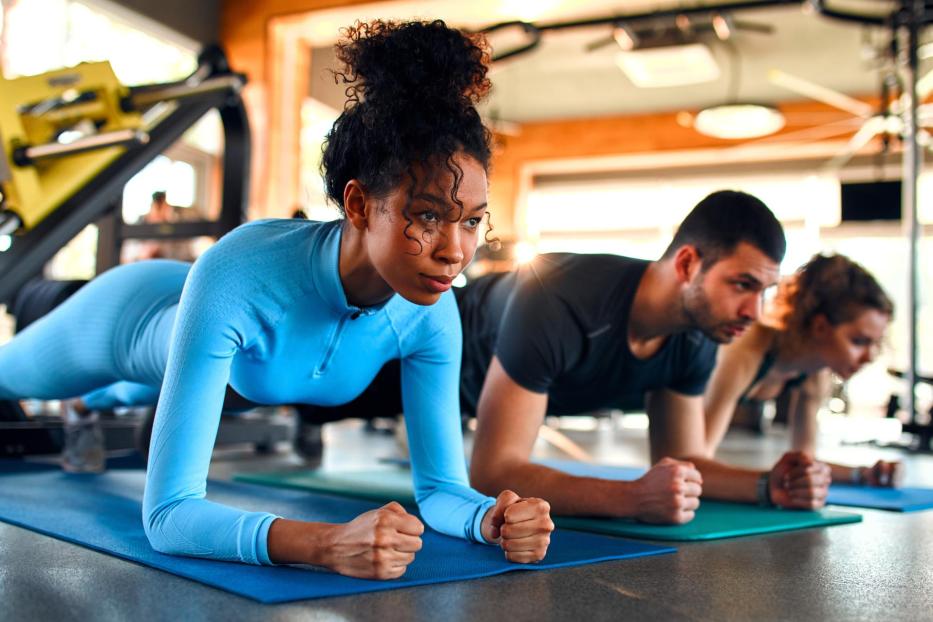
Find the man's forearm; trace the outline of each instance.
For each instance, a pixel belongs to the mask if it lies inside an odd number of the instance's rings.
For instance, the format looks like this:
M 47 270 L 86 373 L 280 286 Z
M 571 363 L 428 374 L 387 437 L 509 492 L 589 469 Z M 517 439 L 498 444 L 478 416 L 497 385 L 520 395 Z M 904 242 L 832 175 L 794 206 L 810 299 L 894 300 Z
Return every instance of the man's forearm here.
M 636 484 L 629 482 L 572 476 L 560 471 L 526 461 L 513 463 L 503 463 L 493 468 L 488 467 L 481 469 L 474 467 L 471 471 L 471 482 L 474 487 L 485 494 L 494 496 L 502 490 L 509 489 L 524 497 L 539 497 L 548 501 L 554 514 L 622 517 L 634 517 L 637 512 Z
M 758 481 L 765 470 L 757 470 L 734 466 L 718 461 L 702 457 L 695 457 L 691 456 L 682 458 L 693 463 L 703 476 L 703 491 L 702 498 L 747 503 L 756 503 L 758 499 Z

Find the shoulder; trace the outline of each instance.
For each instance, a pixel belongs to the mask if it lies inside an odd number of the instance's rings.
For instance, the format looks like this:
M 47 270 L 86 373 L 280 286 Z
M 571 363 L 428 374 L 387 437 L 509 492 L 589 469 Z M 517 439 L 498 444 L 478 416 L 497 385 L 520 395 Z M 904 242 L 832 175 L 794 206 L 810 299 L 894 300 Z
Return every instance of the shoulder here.
M 242 306 L 266 309 L 265 315 L 276 317 L 310 280 L 307 272 L 319 239 L 335 229 L 333 223 L 319 223 L 308 221 L 283 219 L 254 221 L 237 227 L 204 253 L 194 264 L 186 286 L 187 295 L 209 300 L 226 301 Z
M 551 253 L 538 256 L 533 261 L 519 269 L 520 282 L 540 282 L 544 280 L 562 281 L 571 284 L 579 283 L 581 279 L 587 282 L 605 280 L 614 281 L 630 273 L 640 273 L 649 265 L 648 261 L 616 255 L 600 254 Z
M 435 304 L 426 306 L 414 304 L 397 295 L 393 299 L 384 310 L 398 340 L 399 350 L 403 357 L 415 354 L 429 354 L 433 357 L 440 355 L 444 360 L 455 354 L 458 359 L 462 341 L 461 321 L 453 292 L 448 291 L 443 294 Z
M 711 365 L 715 361 L 717 353 L 719 349 L 719 345 L 705 335 L 700 330 L 692 329 L 678 334 L 677 338 L 680 345 L 678 349 L 686 360 L 683 362 L 697 362 L 701 364 L 708 361 Z
M 239 226 L 224 236 L 205 254 L 222 255 L 230 255 L 232 260 L 238 257 L 248 257 L 272 251 L 286 252 L 302 243 L 312 242 L 334 231 L 340 224 L 335 222 L 320 222 L 297 219 L 264 219 L 250 222 Z
M 452 291 L 446 291 L 434 305 L 419 305 L 411 302 L 399 295 L 395 295 L 390 303 L 386 305 L 385 312 L 393 326 L 399 334 L 400 338 L 407 340 L 415 340 L 424 339 L 438 333 L 460 333 L 460 318 L 455 297 Z
M 241 277 L 271 269 L 278 265 L 287 266 L 305 265 L 317 244 L 335 230 L 336 224 L 329 222 L 325 223 L 295 219 L 269 219 L 250 222 L 238 227 L 224 236 L 195 262 L 195 269 L 202 272 L 206 270 L 214 271 L 221 270 L 234 273 Z
M 541 254 L 528 264 L 522 266 L 514 273 L 513 302 L 528 304 L 535 306 L 550 300 L 576 300 L 591 296 L 597 291 L 604 293 L 607 288 L 614 288 L 620 275 L 619 268 L 625 264 L 625 258 L 609 255 L 591 255 L 564 253 Z
M 741 359 L 748 365 L 760 365 L 770 351 L 776 346 L 776 342 L 779 331 L 760 323 L 756 322 L 742 335 L 731 343 L 724 345 L 721 349 L 723 356 L 737 360 Z

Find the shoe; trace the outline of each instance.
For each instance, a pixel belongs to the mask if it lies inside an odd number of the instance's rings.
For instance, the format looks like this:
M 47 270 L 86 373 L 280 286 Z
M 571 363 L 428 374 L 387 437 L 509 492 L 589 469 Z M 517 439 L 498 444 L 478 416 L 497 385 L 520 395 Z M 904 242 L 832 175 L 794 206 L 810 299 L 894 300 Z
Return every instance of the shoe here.
M 97 413 L 79 414 L 71 401 L 62 402 L 64 430 L 64 444 L 61 460 L 63 469 L 68 472 L 75 473 L 102 473 L 106 468 L 103 432 Z
M 318 461 L 322 458 L 324 448 L 322 431 L 324 426 L 317 424 L 303 422 L 299 422 L 297 433 L 294 442 L 294 451 L 307 461 Z

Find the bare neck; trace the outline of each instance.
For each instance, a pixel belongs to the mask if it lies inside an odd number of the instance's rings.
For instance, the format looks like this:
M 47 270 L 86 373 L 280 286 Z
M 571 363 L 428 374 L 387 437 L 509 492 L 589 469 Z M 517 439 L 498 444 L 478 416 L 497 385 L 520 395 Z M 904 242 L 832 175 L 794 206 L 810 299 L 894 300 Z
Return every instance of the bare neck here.
M 365 243 L 364 234 L 345 221 L 342 229 L 339 256 L 339 276 L 349 305 L 361 307 L 372 306 L 383 302 L 392 296 L 394 292 L 381 276 L 375 268 L 370 258 L 368 249 Z
M 662 261 L 650 263 L 637 288 L 628 319 L 628 340 L 633 353 L 640 358 L 651 355 L 661 347 L 668 336 L 689 328 L 689 322 L 684 313 L 679 291 L 679 285 L 670 262 Z

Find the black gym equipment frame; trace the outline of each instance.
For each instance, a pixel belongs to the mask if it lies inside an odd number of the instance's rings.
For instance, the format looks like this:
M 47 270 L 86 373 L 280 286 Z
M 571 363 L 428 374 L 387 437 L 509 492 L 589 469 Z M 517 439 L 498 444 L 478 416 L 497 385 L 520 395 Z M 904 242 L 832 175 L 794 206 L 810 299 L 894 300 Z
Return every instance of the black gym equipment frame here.
M 117 263 L 121 241 L 130 238 L 162 239 L 201 236 L 219 237 L 246 221 L 249 192 L 249 174 L 251 151 L 249 124 L 244 104 L 238 89 L 246 80 L 245 76 L 230 71 L 223 53 L 214 46 L 200 54 L 198 68 L 191 79 L 170 85 L 154 85 L 130 89 L 134 95 L 171 86 L 183 87 L 190 82 L 196 84 L 212 78 L 234 76 L 239 86 L 193 94 L 173 100 L 174 109 L 148 131 L 150 140 L 146 143 L 130 146 L 103 171 L 74 194 L 31 230 L 16 236 L 10 249 L 0 254 L 0 303 L 9 303 L 17 291 L 31 278 L 40 275 L 47 261 L 89 224 L 101 221 L 102 234 L 98 244 L 98 272 Z M 187 130 L 212 109 L 218 110 L 224 130 L 223 174 L 221 208 L 219 219 L 154 225 L 124 225 L 120 213 L 123 186 L 135 175 L 182 136 Z

